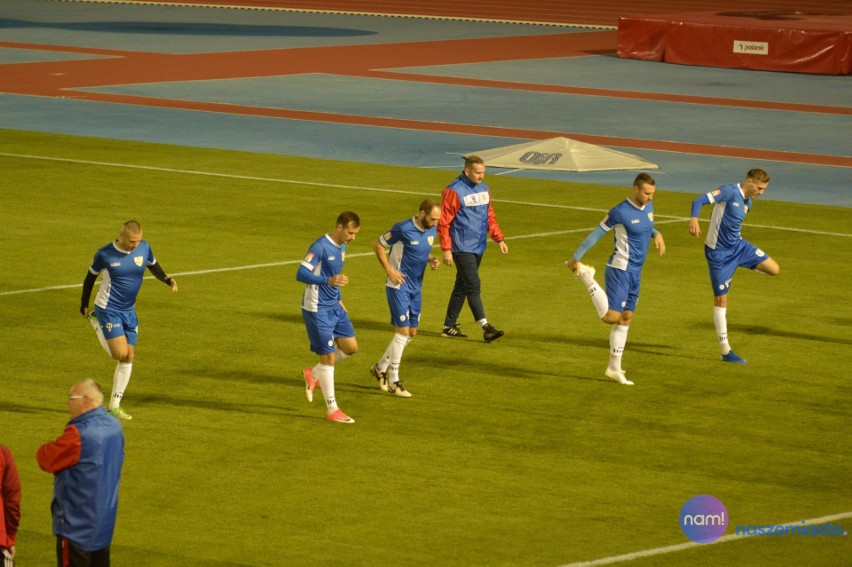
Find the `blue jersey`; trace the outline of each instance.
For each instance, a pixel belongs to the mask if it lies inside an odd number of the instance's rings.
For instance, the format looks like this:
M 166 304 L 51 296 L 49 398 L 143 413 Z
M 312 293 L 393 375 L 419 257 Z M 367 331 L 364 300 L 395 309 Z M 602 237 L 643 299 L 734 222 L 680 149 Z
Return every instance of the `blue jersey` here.
M 740 232 L 743 222 L 752 205 L 752 200 L 744 196 L 739 184 L 726 185 L 706 194 L 707 199 L 714 204 L 707 236 L 704 244 L 711 249 L 733 249 L 742 239 Z
M 615 249 L 609 260 L 607 265 L 615 269 L 640 272 L 646 259 L 651 237 L 654 231 L 653 208 L 653 203 L 649 202 L 640 208 L 627 199 L 611 209 L 606 217 L 600 222 L 600 227 L 608 233 L 611 229 L 614 233 Z
M 125 311 L 133 309 L 137 295 L 142 284 L 145 268 L 157 263 L 148 241 L 142 240 L 133 252 L 129 252 L 119 249 L 115 241 L 102 247 L 97 251 L 89 268 L 89 272 L 95 275 L 102 273 L 102 278 L 94 304 L 100 308 Z
M 392 267 L 406 276 L 405 285 L 394 284 L 388 277 L 385 286 L 397 289 L 401 287 L 407 287 L 417 291 L 422 288 L 423 277 L 431 252 L 437 231 L 435 226 L 429 229 L 420 228 L 413 218 L 397 223 L 379 239 L 382 245 L 389 248 L 388 260 Z
M 328 285 L 328 278 L 341 273 L 343 268 L 346 248 L 345 244 L 337 245 L 329 235 L 324 235 L 315 241 L 310 247 L 307 254 L 300 263 L 300 270 L 305 269 L 315 276 L 323 279 L 323 283 L 307 283 L 302 300 L 302 308 L 311 312 L 316 312 L 321 308 L 333 307 L 339 303 L 341 299 L 340 289 L 336 286 Z

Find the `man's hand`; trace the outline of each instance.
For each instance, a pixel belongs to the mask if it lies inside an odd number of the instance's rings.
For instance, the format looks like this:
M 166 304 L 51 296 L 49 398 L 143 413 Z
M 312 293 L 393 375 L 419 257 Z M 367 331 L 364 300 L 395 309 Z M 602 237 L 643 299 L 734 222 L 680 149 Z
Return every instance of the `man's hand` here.
M 344 274 L 336 274 L 338 275 L 331 276 L 328 281 L 328 285 L 336 286 L 341 287 L 348 285 L 349 281 L 348 277 Z
M 700 236 L 701 232 L 699 222 L 697 217 L 691 217 L 689 223 L 689 230 L 690 234 L 696 238 Z
M 664 240 L 662 234 L 658 232 L 654 239 L 655 245 L 659 252 L 659 256 L 664 256 L 666 248 Z
M 453 264 L 453 258 L 452 251 L 450 250 L 444 250 L 443 253 L 443 262 L 445 265 L 452 266 Z

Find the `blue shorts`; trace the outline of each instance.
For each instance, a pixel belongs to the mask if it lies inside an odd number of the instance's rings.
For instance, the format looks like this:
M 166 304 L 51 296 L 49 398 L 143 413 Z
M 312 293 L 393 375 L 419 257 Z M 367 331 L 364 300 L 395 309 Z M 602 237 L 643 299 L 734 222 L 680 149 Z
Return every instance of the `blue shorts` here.
M 407 286 L 403 286 L 399 289 L 395 289 L 390 287 L 386 287 L 386 293 L 391 315 L 391 323 L 395 328 L 408 327 L 417 328 L 419 324 L 419 320 L 422 307 L 422 294 L 421 290 L 413 291 Z
M 641 283 L 641 272 L 628 271 L 614 268 L 607 266 L 605 272 L 606 292 L 608 300 L 608 308 L 619 313 L 626 311 L 634 312 L 637 304 Z
M 705 246 L 705 256 L 708 263 L 711 282 L 715 296 L 722 296 L 728 294 L 734 273 L 738 267 L 752 269 L 769 258 L 763 251 L 747 241 L 742 239 L 732 248 L 714 250 Z
M 330 354 L 335 351 L 335 338 L 349 338 L 355 336 L 354 328 L 345 310 L 338 304 L 331 308 L 322 308 L 317 312 L 311 312 L 303 309 L 302 313 L 310 343 L 310 350 L 319 355 Z
M 120 310 L 106 309 L 95 306 L 94 311 L 100 326 L 106 339 L 109 340 L 122 336 L 126 337 L 127 343 L 135 347 L 138 339 L 138 319 L 135 310 L 122 311 Z

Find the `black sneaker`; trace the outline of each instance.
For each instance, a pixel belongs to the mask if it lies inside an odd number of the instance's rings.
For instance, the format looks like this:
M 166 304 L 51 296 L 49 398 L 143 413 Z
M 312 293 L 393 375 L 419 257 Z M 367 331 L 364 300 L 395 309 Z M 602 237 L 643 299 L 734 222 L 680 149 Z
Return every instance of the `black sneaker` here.
M 485 341 L 489 343 L 497 339 L 498 339 L 504 335 L 504 331 L 497 329 L 490 324 L 486 324 L 483 328 L 483 337 Z
M 451 327 L 444 327 L 441 334 L 442 336 L 447 337 L 467 338 L 467 335 L 463 333 L 460 329 L 458 325 L 455 325 Z

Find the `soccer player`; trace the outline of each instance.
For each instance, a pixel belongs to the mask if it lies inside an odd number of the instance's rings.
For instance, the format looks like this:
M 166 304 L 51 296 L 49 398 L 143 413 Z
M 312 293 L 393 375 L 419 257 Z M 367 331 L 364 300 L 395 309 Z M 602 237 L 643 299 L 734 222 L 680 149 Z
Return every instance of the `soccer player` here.
M 387 274 L 386 283 L 386 293 L 391 315 L 391 323 L 395 328 L 395 333 L 383 356 L 369 371 L 377 379 L 380 389 L 404 398 L 411 397 L 411 393 L 405 388 L 399 378 L 399 368 L 404 348 L 416 337 L 420 318 L 422 302 L 422 284 L 427 263 L 434 271 L 440 264 L 439 258 L 430 254 L 437 232 L 436 226 L 441 216 L 441 205 L 430 199 L 422 201 L 417 216 L 396 223 L 374 243 L 373 247 L 379 262 Z M 390 258 L 385 249 L 390 248 Z
M 566 264 L 580 279 L 587 289 L 598 315 L 604 323 L 611 325 L 609 363 L 605 375 L 608 379 L 624 385 L 634 385 L 626 376 L 621 364 L 628 332 L 638 302 L 641 280 L 641 272 L 647 256 L 650 241 L 653 239 L 661 257 L 665 252 L 665 244 L 662 234 L 654 228 L 653 207 L 652 201 L 655 193 L 655 179 L 647 173 L 640 173 L 634 180 L 632 191 L 628 198 L 610 210 L 598 226 L 584 240 Z M 609 231 L 614 233 L 615 248 L 607 264 L 605 272 L 606 291 L 602 290 L 595 280 L 595 268 L 579 262 L 583 255 Z
M 296 279 L 306 285 L 302 300 L 302 313 L 310 343 L 310 349 L 319 356 L 319 364 L 303 371 L 307 402 L 313 402 L 313 391 L 318 383 L 325 399 L 328 420 L 340 423 L 355 423 L 353 419 L 340 410 L 335 397 L 334 376 L 336 364 L 357 352 L 358 346 L 353 326 L 341 298 L 340 288 L 349 284 L 349 277 L 342 273 L 347 245 L 354 240 L 360 229 L 360 218 L 355 212 L 345 211 L 338 216 L 334 230 L 316 240 L 310 247 L 297 270 Z
M 705 256 L 708 262 L 710 278 L 714 295 L 714 311 L 713 318 L 723 361 L 736 364 L 747 364 L 746 360 L 734 353 L 728 340 L 726 312 L 728 303 L 727 298 L 735 270 L 741 266 L 773 277 L 780 273 L 780 265 L 760 249 L 741 237 L 740 231 L 746 215 L 752 207 L 754 199 L 762 195 L 768 187 L 769 177 L 765 170 L 756 168 L 749 170 L 743 183 L 725 185 L 697 198 L 692 202 L 689 229 L 690 234 L 697 238 L 701 233 L 698 216 L 703 205 L 714 204 L 705 244 Z
M 455 265 L 457 274 L 453 290 L 450 297 L 441 336 L 466 338 L 456 323 L 466 299 L 476 322 L 482 327 L 484 340 L 489 343 L 503 336 L 504 332 L 493 327 L 487 320 L 481 297 L 481 286 L 479 268 L 489 235 L 497 243 L 502 254 L 508 254 L 508 248 L 496 219 L 489 188 L 483 181 L 485 174 L 485 164 L 479 156 L 471 155 L 466 158 L 463 172 L 442 191 L 442 214 L 437 228 L 443 253 L 443 263 L 449 266 Z
M 90 321 L 102 346 L 111 357 L 118 361 L 114 374 L 112 392 L 109 403 L 109 412 L 119 418 L 127 420 L 133 419 L 120 405 L 130 380 L 138 335 L 138 320 L 135 308 L 135 301 L 141 286 L 146 268 L 159 280 L 170 286 L 172 292 L 178 292 L 178 285 L 175 279 L 167 275 L 156 259 L 149 243 L 143 239 L 141 224 L 133 219 L 123 223 L 118 239 L 100 248 L 95 254 L 83 283 L 80 313 Z M 94 301 L 94 318 L 89 307 L 91 292 L 99 274 L 103 274 L 97 295 Z

